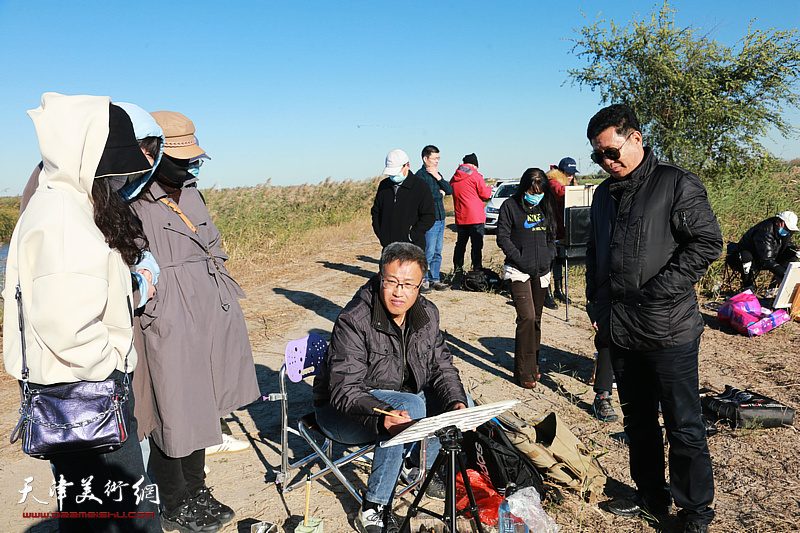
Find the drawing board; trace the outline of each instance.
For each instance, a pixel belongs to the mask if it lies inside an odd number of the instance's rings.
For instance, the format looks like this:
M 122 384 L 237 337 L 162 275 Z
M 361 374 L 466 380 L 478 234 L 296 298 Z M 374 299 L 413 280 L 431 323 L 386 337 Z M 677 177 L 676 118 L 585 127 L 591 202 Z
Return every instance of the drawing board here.
M 588 185 L 566 186 L 565 189 L 565 209 L 572 207 L 591 206 L 593 196 L 597 186 L 592 184 L 586 184 Z
M 793 262 L 789 264 L 777 293 L 773 302 L 773 309 L 787 308 L 791 306 L 794 295 L 800 281 L 800 262 Z
M 431 417 L 421 419 L 392 438 L 381 443 L 381 447 L 386 447 L 418 441 L 434 436 L 435 432 L 443 428 L 454 425 L 463 432 L 474 429 L 483 423 L 515 406 L 520 401 L 515 399 L 491 403 L 460 410 L 450 411 Z

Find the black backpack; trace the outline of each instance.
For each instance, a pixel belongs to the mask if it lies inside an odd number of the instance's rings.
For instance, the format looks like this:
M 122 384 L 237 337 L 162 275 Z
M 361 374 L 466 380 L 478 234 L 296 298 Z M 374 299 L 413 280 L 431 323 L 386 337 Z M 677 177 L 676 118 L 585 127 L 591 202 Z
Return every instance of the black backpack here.
M 527 457 L 512 444 L 500 426 L 493 420 L 489 420 L 472 431 L 463 433 L 463 449 L 467 457 L 467 466 L 483 474 L 490 479 L 491 483 L 501 496 L 507 497 L 518 489 L 531 486 L 535 487 L 543 501 L 545 494 L 545 489 L 542 476 Z
M 462 289 L 473 292 L 484 292 L 499 285 L 500 279 L 496 272 L 490 269 L 483 268 L 476 270 L 471 270 L 464 273 L 462 284 Z

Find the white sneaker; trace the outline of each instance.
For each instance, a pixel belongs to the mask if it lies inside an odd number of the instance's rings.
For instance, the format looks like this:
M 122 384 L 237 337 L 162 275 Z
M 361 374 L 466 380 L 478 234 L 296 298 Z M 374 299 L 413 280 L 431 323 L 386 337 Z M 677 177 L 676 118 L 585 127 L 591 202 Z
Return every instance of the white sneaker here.
M 356 527 L 359 533 L 384 533 L 384 506 L 378 504 L 377 508 L 370 508 L 366 510 L 362 508 L 355 522 Z
M 249 441 L 237 439 L 230 435 L 224 434 L 222 436 L 222 443 L 214 446 L 207 447 L 205 451 L 205 455 L 209 455 L 218 453 L 235 452 L 242 451 L 250 447 Z

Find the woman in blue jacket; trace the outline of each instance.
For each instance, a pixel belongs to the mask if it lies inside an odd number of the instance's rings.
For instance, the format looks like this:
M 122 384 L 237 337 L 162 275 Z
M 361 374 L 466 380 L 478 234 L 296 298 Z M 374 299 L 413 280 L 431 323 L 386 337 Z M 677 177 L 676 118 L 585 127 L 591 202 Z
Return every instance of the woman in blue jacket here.
M 541 312 L 550 282 L 550 266 L 556 254 L 555 239 L 555 222 L 552 206 L 549 179 L 540 168 L 528 168 L 522 176 L 517 192 L 501 206 L 497 226 L 497 243 L 505 255 L 505 279 L 511 280 L 511 291 L 517 314 L 516 322 L 514 375 L 517 382 L 522 388 L 533 388 L 540 377 L 538 363 L 541 333 Z

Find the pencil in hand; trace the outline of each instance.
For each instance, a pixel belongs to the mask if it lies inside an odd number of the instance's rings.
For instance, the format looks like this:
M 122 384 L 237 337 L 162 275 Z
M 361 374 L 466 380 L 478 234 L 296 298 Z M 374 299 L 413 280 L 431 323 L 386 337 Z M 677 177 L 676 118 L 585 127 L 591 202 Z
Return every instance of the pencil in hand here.
M 398 418 L 406 420 L 414 420 L 409 417 L 399 415 L 377 408 L 373 408 L 373 410 L 381 414 L 382 414 L 396 418 Z

